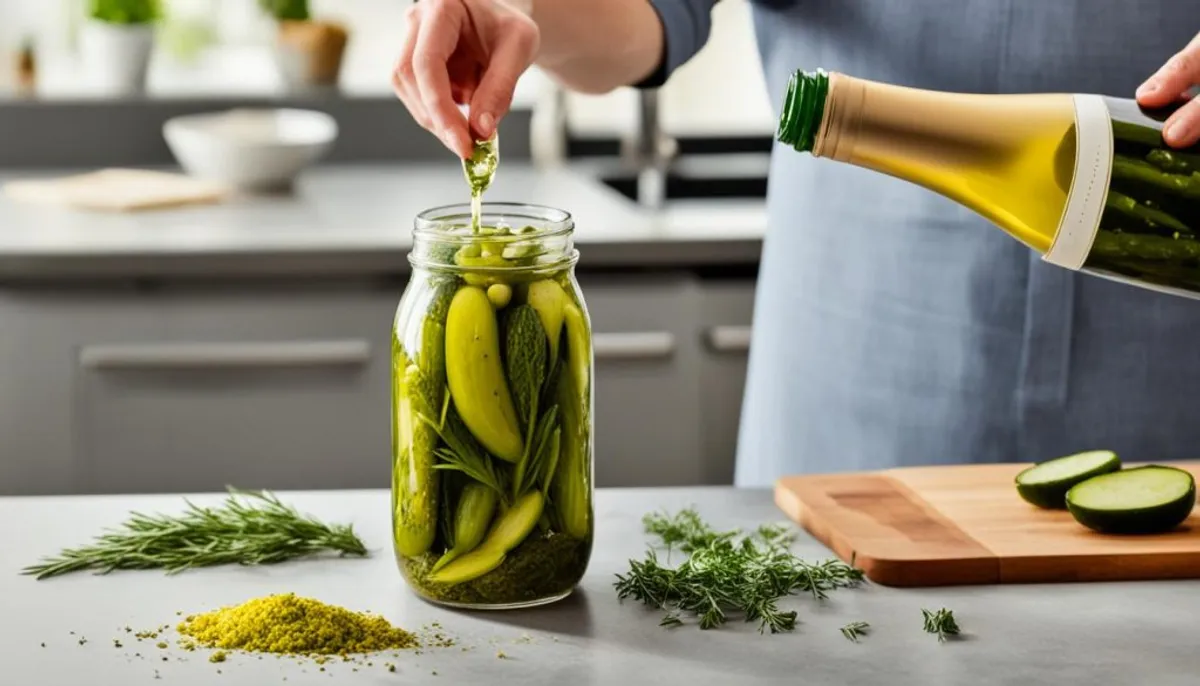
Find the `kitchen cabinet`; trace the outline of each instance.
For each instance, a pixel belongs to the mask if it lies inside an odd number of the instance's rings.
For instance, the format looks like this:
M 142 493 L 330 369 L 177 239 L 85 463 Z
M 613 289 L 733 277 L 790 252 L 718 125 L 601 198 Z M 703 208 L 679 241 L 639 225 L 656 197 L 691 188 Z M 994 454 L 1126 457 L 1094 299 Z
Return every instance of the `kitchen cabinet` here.
M 368 488 L 389 484 L 390 460 L 389 324 L 405 284 L 402 278 L 385 281 L 188 282 L 133 285 L 31 286 L 0 291 L 0 495 L 220 490 L 226 486 L 281 489 Z M 592 322 L 596 362 L 596 486 L 695 485 L 731 482 L 753 294 L 753 280 L 713 281 L 682 269 L 648 273 L 579 273 Z
M 751 277 L 724 279 L 702 278 L 686 270 L 653 275 L 581 276 L 580 281 L 592 318 L 596 364 L 596 485 L 605 486 L 687 485 L 732 483 L 753 308 L 755 280 Z
M 83 484 L 96 492 L 219 489 L 228 484 L 252 488 L 353 488 L 389 485 L 389 326 L 400 291 L 392 288 L 350 287 L 290 288 L 285 290 L 170 291 L 147 298 L 146 321 L 157 321 L 160 330 L 105 343 L 88 340 L 77 349 L 74 425 Z
M 750 345 L 755 283 L 752 279 L 711 280 L 704 284 L 698 322 L 702 338 L 702 359 L 699 369 L 702 389 L 699 428 L 701 447 L 699 464 L 701 484 L 732 484 L 734 475 L 734 463 Z
M 287 288 L 263 286 L 193 289 L 8 292 L 0 298 L 0 314 L 8 324 L 0 335 L 0 414 L 6 443 L 0 465 L 0 493 L 91 493 L 220 490 L 227 484 L 253 488 L 348 488 L 389 484 L 388 325 L 402 286 L 307 288 L 290 283 Z
M 103 312 L 94 306 L 98 301 L 84 290 L 65 299 L 38 292 L 0 293 L 0 374 L 0 495 L 60 494 L 77 492 L 76 465 L 70 413 L 74 389 L 72 362 L 73 339 L 79 331 L 88 330 L 96 340 L 117 339 L 130 322 L 127 312 L 112 307 Z
M 695 280 L 684 272 L 655 275 L 581 277 L 579 281 L 591 315 L 595 361 L 595 473 L 597 486 L 639 486 L 696 483 L 701 479 L 699 419 L 700 378 L 696 373 L 701 359 L 695 332 L 695 317 L 700 298 Z

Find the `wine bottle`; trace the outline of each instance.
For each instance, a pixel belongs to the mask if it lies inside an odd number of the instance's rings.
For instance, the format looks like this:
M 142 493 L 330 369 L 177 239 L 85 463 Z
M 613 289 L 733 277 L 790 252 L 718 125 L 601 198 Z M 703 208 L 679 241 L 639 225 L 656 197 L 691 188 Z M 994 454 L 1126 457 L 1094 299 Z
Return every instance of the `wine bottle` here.
M 1094 94 L 1048 93 L 1010 94 L 952 93 L 892 85 L 821 70 L 792 74 L 777 131 L 778 141 L 802 152 L 880 172 L 925 187 L 975 211 L 1055 265 L 1146 288 L 1200 299 L 1200 145 L 1175 150 L 1162 140 L 1162 124 L 1178 105 L 1156 110 L 1143 109 L 1133 100 Z

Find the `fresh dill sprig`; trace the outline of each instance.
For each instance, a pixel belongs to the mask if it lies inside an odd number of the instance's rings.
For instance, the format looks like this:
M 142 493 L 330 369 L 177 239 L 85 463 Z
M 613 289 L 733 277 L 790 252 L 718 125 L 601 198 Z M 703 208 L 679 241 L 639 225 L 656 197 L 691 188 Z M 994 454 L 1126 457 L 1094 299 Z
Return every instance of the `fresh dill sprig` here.
M 230 487 L 228 496 L 221 508 L 199 507 L 186 500 L 187 508 L 182 515 L 172 516 L 132 513 L 121 529 L 98 536 L 92 545 L 69 549 L 22 570 L 22 574 L 35 575 L 40 579 L 88 569 L 98 569 L 101 575 L 120 569 L 165 569 L 170 575 L 190 568 L 229 564 L 251 565 L 272 564 L 329 550 L 345 555 L 368 556 L 368 551 L 351 526 L 325 524 L 313 518 L 302 515 L 267 491 L 244 491 Z M 238 496 L 258 503 L 238 501 Z
M 944 608 L 938 610 L 934 612 L 922 608 L 922 612 L 924 619 L 924 630 L 929 633 L 937 635 L 939 642 L 944 642 L 949 635 L 959 635 L 960 629 L 956 622 L 952 611 Z
M 685 615 L 696 616 L 700 629 L 710 629 L 725 624 L 731 614 L 739 614 L 747 621 L 758 621 L 760 632 L 785 632 L 795 629 L 797 612 L 780 610 L 777 601 L 798 592 L 808 593 L 821 600 L 832 590 L 856 585 L 864 579 L 863 572 L 837 560 L 811 564 L 792 554 L 788 548 L 794 537 L 788 527 L 773 525 L 760 527 L 748 536 L 738 530 L 718 531 L 702 520 L 694 509 L 688 508 L 673 515 L 654 513 L 643 517 L 645 531 L 659 538 L 661 547 L 680 550 L 689 556 L 675 568 L 661 563 L 653 546 L 642 560 L 631 560 L 628 574 L 618 574 L 614 584 L 619 600 L 630 598 L 663 611 L 662 626 L 683 625 Z
M 697 549 L 706 547 L 719 540 L 728 540 L 737 535 L 738 531 L 718 532 L 702 520 L 695 509 L 687 508 L 673 515 L 662 513 L 649 513 L 643 517 L 644 532 L 658 537 L 665 548 L 669 551 L 677 547 L 683 552 L 689 553 Z
M 869 629 L 869 625 L 867 622 L 858 621 L 847 624 L 840 629 L 842 634 L 849 640 L 857 642 L 860 636 L 867 633 Z
M 450 404 L 450 394 L 447 389 L 443 396 L 443 401 L 437 421 L 418 410 L 416 414 L 417 419 L 431 427 L 448 447 L 433 450 L 440 461 L 433 465 L 435 469 L 458 471 L 494 490 L 507 505 L 509 496 L 502 479 L 495 467 L 482 448 Z

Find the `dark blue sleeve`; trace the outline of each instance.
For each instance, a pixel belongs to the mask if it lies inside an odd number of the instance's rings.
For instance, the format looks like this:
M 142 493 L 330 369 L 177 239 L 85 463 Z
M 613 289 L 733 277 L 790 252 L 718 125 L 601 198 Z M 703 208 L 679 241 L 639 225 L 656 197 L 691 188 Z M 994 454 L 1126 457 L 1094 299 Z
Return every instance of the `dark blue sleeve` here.
M 705 44 L 710 36 L 712 20 L 711 12 L 718 0 L 648 0 L 660 19 L 664 41 L 663 54 L 657 67 L 653 73 L 633 87 L 642 89 L 662 86 L 676 69 L 695 55 Z

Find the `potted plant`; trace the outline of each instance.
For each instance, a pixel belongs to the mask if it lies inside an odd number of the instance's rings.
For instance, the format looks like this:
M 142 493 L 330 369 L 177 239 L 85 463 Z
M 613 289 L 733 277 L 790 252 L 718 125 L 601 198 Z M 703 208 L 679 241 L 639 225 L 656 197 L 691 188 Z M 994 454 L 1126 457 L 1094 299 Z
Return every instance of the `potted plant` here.
M 89 0 L 87 16 L 80 30 L 79 38 L 80 54 L 85 73 L 93 85 L 103 92 L 113 94 L 137 93 L 143 90 L 154 41 L 154 27 L 161 15 L 160 0 Z
M 285 84 L 291 87 L 333 86 L 337 84 L 348 37 L 348 31 L 344 25 L 335 21 L 313 19 L 308 0 L 259 0 L 260 7 L 277 21 L 278 25 L 275 44 L 275 57 Z
M 16 55 L 16 89 L 19 94 L 31 94 L 36 90 L 37 63 L 34 45 L 31 37 L 25 37 L 22 41 Z

